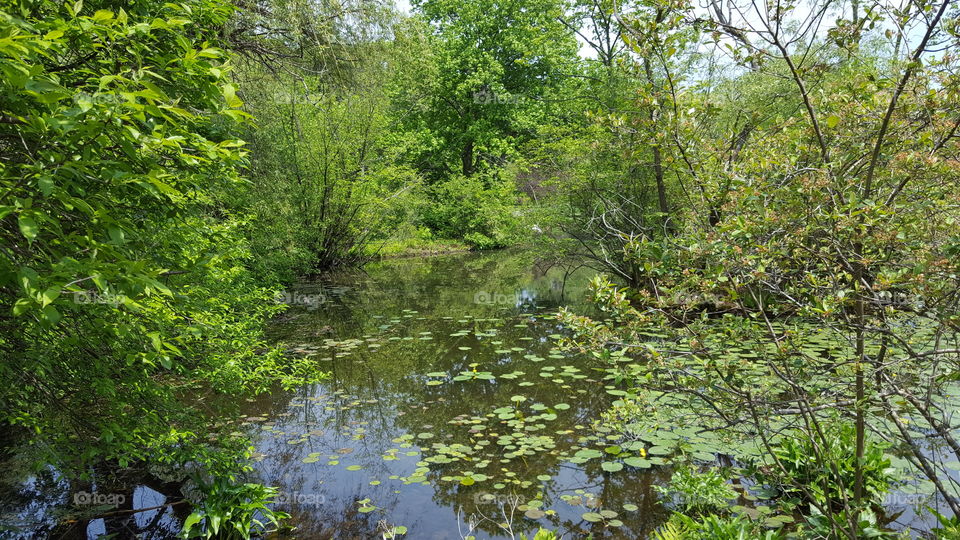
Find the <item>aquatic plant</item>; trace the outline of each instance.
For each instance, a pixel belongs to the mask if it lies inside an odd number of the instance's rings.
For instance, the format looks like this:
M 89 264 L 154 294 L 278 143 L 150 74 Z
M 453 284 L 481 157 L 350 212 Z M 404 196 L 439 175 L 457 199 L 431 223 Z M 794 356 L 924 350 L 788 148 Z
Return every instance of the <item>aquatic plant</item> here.
M 226 540 L 242 539 L 247 540 L 274 530 L 279 526 L 280 521 L 289 517 L 286 513 L 273 510 L 269 505 L 279 492 L 276 488 L 254 483 L 241 483 L 225 477 L 217 477 L 210 481 L 196 480 L 202 496 L 201 500 L 197 502 L 193 511 L 184 521 L 181 536 L 185 538 L 214 538 Z
M 687 464 L 681 464 L 675 468 L 670 481 L 666 486 L 653 486 L 656 491 L 673 499 L 678 507 L 684 512 L 717 512 L 728 508 L 732 499 L 736 498 L 737 494 L 729 484 L 727 476 L 718 468 L 708 468 L 701 471 Z

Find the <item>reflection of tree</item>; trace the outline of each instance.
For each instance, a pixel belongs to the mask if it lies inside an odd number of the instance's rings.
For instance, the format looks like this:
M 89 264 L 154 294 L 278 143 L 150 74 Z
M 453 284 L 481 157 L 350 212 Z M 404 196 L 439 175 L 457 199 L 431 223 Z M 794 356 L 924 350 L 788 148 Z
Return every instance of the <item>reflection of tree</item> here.
M 472 348 L 468 356 L 454 347 L 444 355 L 441 350 L 431 357 L 447 360 L 442 366 L 454 373 L 468 369 L 469 362 L 491 357 L 498 359 L 505 357 L 510 361 L 500 363 L 494 371 L 499 374 L 519 370 L 528 374 L 514 382 L 502 378 L 495 384 L 478 381 L 449 384 L 433 387 L 415 386 L 408 391 L 414 403 L 443 402 L 443 407 L 432 407 L 399 418 L 397 424 L 412 433 L 423 431 L 423 424 L 434 425 L 435 441 L 473 443 L 466 438 L 468 426 L 451 426 L 447 422 L 458 415 L 481 416 L 495 408 L 510 404 L 510 397 L 519 394 L 529 398 L 524 406 L 525 414 L 535 414 L 527 408 L 537 401 L 550 406 L 566 400 L 574 404 L 571 410 L 551 422 L 543 432 L 551 434 L 559 448 L 577 447 L 577 434 L 557 435 L 554 431 L 571 429 L 575 425 L 587 425 L 609 406 L 609 398 L 594 386 L 585 394 L 572 393 L 564 396 L 556 383 L 538 380 L 538 365 L 516 354 L 498 355 L 489 350 L 490 346 L 473 337 L 473 342 L 466 341 Z M 465 516 L 482 511 L 488 515 L 491 509 L 487 506 L 477 508 L 476 495 L 485 492 L 494 492 L 492 485 L 501 479 L 499 458 L 503 451 L 496 443 L 487 446 L 493 455 L 481 457 L 493 460 L 488 470 L 498 471 L 491 475 L 499 478 L 471 486 L 462 486 L 457 482 L 441 482 L 442 476 L 459 476 L 465 469 L 483 473 L 487 471 L 473 468 L 469 462 L 456 462 L 441 466 L 431 465 L 430 479 L 435 485 L 434 499 L 438 505 L 461 510 Z M 523 479 L 531 480 L 540 475 L 556 476 L 562 464 L 556 456 L 541 454 L 523 460 L 515 459 L 505 466 Z M 541 330 L 535 325 L 548 325 L 542 321 L 535 324 L 532 329 L 514 329 L 508 323 L 497 338 L 505 343 L 522 343 L 518 338 L 525 335 L 551 333 L 555 330 L 548 328 Z M 620 472 L 619 480 L 606 480 L 602 500 L 609 497 L 605 490 L 616 487 L 622 491 L 624 483 L 635 476 Z M 539 490 L 537 483 L 530 488 L 503 492 L 519 496 L 523 503 L 534 498 Z M 550 343 L 533 343 L 522 354 L 531 353 L 546 356 Z M 495 522 L 485 521 L 477 527 L 491 535 L 500 532 Z M 512 430 L 491 419 L 485 432 L 508 432 Z M 556 526 L 575 528 L 577 522 L 565 521 L 556 516 L 547 518 Z M 518 387 L 520 380 L 533 380 L 537 384 L 532 387 Z M 547 508 L 553 506 L 548 487 L 545 500 Z M 649 486 L 649 480 L 633 482 L 632 486 Z M 481 369 L 488 369 L 488 363 L 481 362 Z M 518 512 L 518 519 L 523 523 L 522 512 Z M 459 339 L 458 344 L 467 340 L 466 336 Z M 525 530 L 519 523 L 518 530 Z
M 295 534 L 296 538 L 323 539 L 363 539 L 378 538 L 378 521 L 383 518 L 383 513 L 377 510 L 366 513 L 360 512 L 356 501 L 364 498 L 358 488 L 351 496 L 325 497 L 322 503 L 297 502 L 275 506 L 279 510 L 285 511 L 292 516 L 290 522 L 296 526 Z M 394 504 L 399 495 L 392 495 L 393 500 L 386 498 L 376 501 L 377 505 L 389 508 Z M 318 494 L 324 494 L 325 490 L 319 489 Z M 271 480 L 265 477 L 265 483 Z
M 493 253 L 441 256 L 418 259 L 394 259 L 370 265 L 366 272 L 330 275 L 323 278 L 329 286 L 347 287 L 343 294 L 324 303 L 314 310 L 295 307 L 288 312 L 297 316 L 272 329 L 272 335 L 276 338 L 298 343 L 314 338 L 316 331 L 329 326 L 334 336 L 355 337 L 375 330 L 385 320 L 372 318 L 376 315 L 396 315 L 407 309 L 432 318 L 453 317 L 458 319 L 466 313 L 476 318 L 508 316 L 531 307 L 508 304 L 477 304 L 477 295 L 483 293 L 534 298 L 539 307 L 555 307 L 565 300 L 581 301 L 589 273 L 580 271 L 573 277 L 565 277 L 565 270 L 558 267 L 552 272 L 537 270 L 530 255 Z M 557 283 L 564 283 L 565 287 L 557 287 Z
M 510 405 L 513 394 L 527 397 L 521 408 L 527 417 L 538 414 L 529 407 L 535 403 L 572 405 L 534 434 L 550 435 L 559 450 L 583 447 L 576 426 L 588 426 L 612 401 L 596 382 L 566 378 L 559 384 L 538 375 L 542 367 L 575 364 L 584 375 L 590 372 L 583 359 L 548 359 L 552 344 L 546 336 L 561 332 L 554 321 L 519 315 L 528 308 L 514 304 L 475 304 L 477 292 L 499 293 L 537 301 L 569 298 L 575 288 L 582 297 L 585 282 L 563 284 L 564 269 L 532 268 L 531 256 L 476 255 L 388 261 L 369 267 L 369 274 L 327 277 L 330 286 L 347 286 L 335 302 L 314 311 L 298 310 L 298 317 L 284 321 L 273 333 L 288 342 L 316 347 L 326 340 L 366 339 L 346 356 L 337 358 L 338 346 L 317 349 L 318 368 L 331 372 L 331 380 L 295 393 L 276 394 L 269 407 L 277 429 L 288 434 L 277 438 L 265 432 L 257 446 L 267 456 L 258 468 L 264 483 L 323 495 L 327 503 L 321 507 L 288 508 L 305 537 L 372 535 L 377 520 L 365 515 L 356 516 L 356 499 L 370 497 L 375 505 L 388 509 L 401 503 L 408 488 L 387 480 L 388 475 L 410 476 L 416 458 L 384 462 L 383 453 L 400 446 L 391 441 L 401 435 L 429 432 L 434 436 L 412 441 L 425 447 L 426 456 L 437 454 L 430 445 L 460 443 L 472 447 L 485 436 L 469 433 L 470 426 L 449 423 L 459 417 L 482 417 L 498 407 Z M 447 521 L 431 510 L 429 530 L 437 530 L 446 521 L 455 535 L 458 510 L 463 518 L 481 509 L 488 515 L 494 509 L 475 496 L 483 493 L 516 494 L 524 504 L 542 490 L 538 475 L 552 476 L 543 486 L 544 507 L 559 511 L 540 522 L 579 533 L 591 531 L 599 537 L 642 537 L 665 517 L 649 486 L 663 480 L 663 470 L 601 472 L 598 460 L 577 467 L 548 452 L 500 463 L 504 449 L 488 436 L 492 443 L 465 460 L 428 466 L 432 503 L 451 512 Z M 616 510 L 627 526 L 619 531 L 608 531 L 580 519 L 588 508 L 571 506 L 558 497 L 582 488 L 592 490 L 604 508 Z M 518 379 L 476 380 L 428 386 L 426 372 L 443 372 L 454 376 L 473 367 L 500 375 L 518 370 L 526 373 Z M 493 489 L 493 484 L 505 479 L 501 466 L 534 483 L 526 488 Z M 467 470 L 493 477 L 470 486 L 440 480 L 444 476 L 460 476 Z M 508 433 L 514 430 L 494 418 L 486 419 L 487 433 Z M 334 467 L 325 465 L 328 456 L 345 447 L 353 449 Z M 288 444 L 288 440 L 313 430 L 324 431 L 301 444 Z M 518 512 L 516 532 L 537 527 Z M 626 502 L 640 506 L 639 515 L 626 515 L 621 506 Z M 499 528 L 491 521 L 480 526 L 484 533 L 498 536 Z M 321 454 L 318 464 L 301 462 L 311 451 Z M 345 472 L 346 463 L 363 465 L 363 471 Z M 486 470 L 474 467 L 479 458 L 492 461 Z M 365 484 L 369 478 L 383 479 L 383 485 L 375 488 Z M 363 438 L 353 438 L 360 421 L 365 431 Z M 523 357 L 530 353 L 546 360 L 537 363 Z M 329 334 L 317 334 L 316 328 L 331 328 Z M 521 346 L 522 352 L 495 352 Z M 496 336 L 476 336 L 494 328 Z M 525 380 L 535 385 L 520 387 Z
M 48 538 L 61 539 L 88 539 L 88 529 L 101 531 L 98 536 L 117 539 L 127 538 L 160 539 L 175 538 L 181 527 L 182 522 L 190 512 L 190 507 L 184 501 L 180 483 L 161 480 L 152 474 L 143 466 L 124 468 L 103 465 L 93 469 L 91 481 L 74 482 L 66 488 L 66 504 L 74 503 L 67 514 L 59 516 L 57 524 L 48 531 L 37 531 L 36 537 L 46 534 Z M 162 496 L 162 502 L 148 505 L 136 504 L 136 494 L 146 488 Z M 116 505 L 99 506 L 90 504 L 76 504 L 92 494 L 107 497 L 120 502 Z M 58 515 L 64 510 L 57 510 Z M 64 494 L 60 491 L 58 497 Z
M 576 506 L 574 514 L 577 516 L 571 519 L 553 520 L 554 526 L 562 530 L 574 532 L 578 536 L 592 534 L 594 538 L 645 538 L 669 517 L 669 511 L 658 503 L 658 495 L 651 487 L 669 482 L 671 474 L 669 470 L 664 468 L 627 472 L 609 473 L 601 471 L 599 461 L 588 462 L 585 474 L 596 487 L 595 491 L 587 484 L 579 489 L 598 493 L 599 508 L 609 509 L 619 513 L 618 519 L 624 522 L 624 526 L 616 528 L 607 528 L 601 523 L 590 523 L 581 518 L 582 513 L 592 509 Z M 639 508 L 635 514 L 628 515 L 623 509 L 623 504 L 636 504 Z
M 454 442 L 468 437 L 464 428 L 446 423 L 457 415 L 481 414 L 508 403 L 512 394 L 525 394 L 533 401 L 560 402 L 557 387 L 536 377 L 537 369 L 521 358 L 524 353 L 547 354 L 550 344 L 539 339 L 557 330 L 542 320 L 525 329 L 513 328 L 519 314 L 531 308 L 524 301 L 547 307 L 564 300 L 556 286 L 557 272 L 534 268 L 531 255 L 498 253 L 385 261 L 369 266 L 366 272 L 327 276 L 319 283 L 306 283 L 304 287 L 322 287 L 326 301 L 313 310 L 295 306 L 272 331 L 273 337 L 289 343 L 319 345 L 325 340 L 375 336 L 378 351 L 361 346 L 348 357 L 334 358 L 335 350 L 320 350 L 317 369 L 333 372 L 331 381 L 290 392 L 278 390 L 247 401 L 225 398 L 212 402 L 207 394 L 194 403 L 215 421 L 217 430 L 226 434 L 236 428 L 232 421 L 238 411 L 254 416 L 266 416 L 288 435 L 278 437 L 260 428 L 260 422 L 247 426 L 259 451 L 267 455 L 256 467 L 264 482 L 284 488 L 307 486 L 326 497 L 326 506 L 287 508 L 307 538 L 333 529 L 365 538 L 373 537 L 379 513 L 358 514 L 354 500 L 371 490 L 333 491 L 328 483 L 315 483 L 331 477 L 326 458 L 342 448 L 354 448 L 344 459 L 364 464 L 364 472 L 346 483 L 373 476 L 385 480 L 373 503 L 389 509 L 400 497 L 385 487 L 389 474 L 410 474 L 396 462 L 384 462 L 383 453 L 398 446 L 390 440 L 404 433 L 435 432 L 433 441 Z M 137 530 L 157 539 L 175 534 L 190 508 L 184 504 L 134 516 L 134 490 L 148 486 L 172 502 L 183 499 L 179 484 L 165 484 L 143 471 L 107 467 L 97 473 L 93 484 L 60 485 L 53 475 L 38 474 L 32 488 L 7 500 L 5 506 L 42 517 L 51 515 L 77 492 L 96 490 L 125 495 L 125 505 L 106 517 L 69 512 L 72 517 L 39 532 L 57 538 L 84 538 L 92 520 L 122 538 Z M 426 387 L 424 373 L 435 371 L 457 373 L 470 370 L 473 362 L 481 363 L 479 369 L 500 374 L 518 369 L 526 372 L 538 386 L 520 389 L 514 381 L 450 383 Z M 586 423 L 608 402 L 603 396 L 593 393 L 562 398 L 572 404 L 567 424 Z M 437 482 L 434 500 L 452 510 L 471 503 L 474 489 Z M 476 304 L 479 292 L 519 296 L 521 304 Z M 536 457 L 522 475 L 553 474 L 559 466 Z M 526 348 L 522 354 L 495 354 L 494 340 Z M 342 431 L 365 421 L 366 436 L 357 440 Z M 314 429 L 325 432 L 300 444 L 288 444 L 289 440 Z M 473 332 L 498 327 L 498 336 L 478 338 Z M 317 464 L 301 463 L 309 452 L 322 453 Z M 466 465 L 453 463 L 446 472 L 456 475 Z M 584 280 L 566 287 L 567 299 L 573 287 L 583 292 Z M 430 331 L 432 340 L 419 340 L 419 332 Z M 476 322 L 486 318 L 503 318 L 503 323 Z M 321 394 L 331 396 L 327 402 L 310 401 Z M 466 329 L 472 332 L 459 338 L 448 335 Z M 519 341 L 522 336 L 536 337 L 536 342 Z M 328 403 L 336 407 L 332 412 L 323 409 Z M 330 392 L 342 388 L 349 396 Z M 361 405 L 346 406 L 358 398 Z M 381 332 L 380 325 L 392 324 Z
M 492 488 L 493 481 L 467 486 L 439 480 L 444 474 L 454 474 L 465 465 L 449 464 L 430 472 L 429 478 L 435 485 L 435 501 L 441 506 L 450 507 L 455 515 L 459 515 L 465 520 L 471 517 L 502 517 L 504 510 L 516 520 L 512 525 L 514 532 L 531 532 L 546 522 L 551 529 L 573 533 L 577 538 L 591 535 L 595 538 L 645 538 L 668 518 L 670 512 L 659 504 L 657 494 L 651 487 L 669 481 L 670 471 L 666 469 L 623 471 L 616 473 L 604 473 L 596 461 L 580 467 L 549 458 L 539 458 L 535 461 L 531 460 L 529 467 L 516 471 L 522 478 L 528 475 L 547 474 L 553 478 L 544 484 L 542 491 L 543 508 L 556 510 L 557 514 L 543 516 L 539 522 L 525 518 L 523 510 L 511 511 L 511 507 L 534 500 L 541 491 L 539 483 L 525 489 L 513 488 L 497 491 Z M 616 528 L 607 528 L 601 523 L 591 523 L 582 519 L 581 514 L 602 508 L 617 511 L 625 526 Z M 477 519 L 475 528 L 493 536 L 503 536 L 503 531 L 496 519 Z M 576 490 L 584 490 L 596 497 L 583 497 L 575 505 L 562 500 L 560 495 L 573 495 Z M 638 505 L 636 513 L 627 514 L 622 508 L 626 503 Z M 483 498 L 484 493 L 493 495 L 492 500 Z

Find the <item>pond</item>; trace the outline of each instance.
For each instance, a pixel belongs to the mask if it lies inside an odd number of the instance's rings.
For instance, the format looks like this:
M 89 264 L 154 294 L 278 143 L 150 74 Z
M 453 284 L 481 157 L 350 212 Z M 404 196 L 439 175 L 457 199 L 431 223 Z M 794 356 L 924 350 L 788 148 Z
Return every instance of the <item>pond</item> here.
M 288 296 L 298 304 L 273 325 L 271 338 L 289 344 L 295 352 L 312 355 L 332 377 L 323 383 L 249 404 L 248 427 L 254 428 L 260 481 L 281 488 L 282 507 L 305 537 L 373 538 L 384 525 L 406 527 L 410 538 L 510 537 L 510 532 L 535 531 L 538 525 L 598 537 L 642 537 L 667 517 L 650 486 L 669 478 L 669 473 L 651 468 L 611 473 L 603 470 L 599 459 L 577 465 L 566 459 L 586 447 L 610 446 L 589 427 L 615 398 L 604 391 L 602 365 L 594 359 L 567 355 L 554 348 L 552 337 L 561 331 L 553 315 L 560 305 L 582 305 L 592 271 L 551 268 L 525 254 L 501 252 L 386 261 L 367 267 L 364 273 L 338 276 L 328 281 L 301 285 Z
M 526 252 L 509 251 L 388 260 L 295 285 L 283 295 L 291 307 L 270 324 L 268 339 L 295 354 L 309 356 L 329 377 L 320 383 L 288 391 L 278 390 L 239 403 L 240 415 L 229 423 L 253 440 L 254 480 L 280 489 L 276 508 L 291 514 L 292 535 L 301 538 L 380 538 L 383 531 L 400 526 L 414 539 L 515 538 L 544 526 L 572 538 L 644 538 L 670 516 L 654 486 L 665 485 L 671 477 L 668 443 L 681 439 L 691 444 L 694 460 L 729 465 L 727 441 L 707 437 L 698 432 L 694 416 L 684 425 L 661 425 L 652 443 L 627 442 L 599 421 L 622 392 L 612 384 L 606 360 L 560 351 L 555 341 L 564 332 L 555 315 L 561 305 L 589 314 L 586 286 L 595 271 L 554 266 Z M 94 538 L 110 533 L 119 538 L 173 538 L 189 511 L 176 484 L 165 484 L 137 470 L 103 476 L 115 478 L 112 485 L 68 483 L 50 469 L 1 490 L 0 538 Z M 889 518 L 900 517 L 893 526 L 929 529 L 929 516 L 919 517 L 910 507 L 915 498 L 896 491 Z M 740 508 L 764 509 L 741 487 Z M 121 500 L 88 500 L 107 492 Z

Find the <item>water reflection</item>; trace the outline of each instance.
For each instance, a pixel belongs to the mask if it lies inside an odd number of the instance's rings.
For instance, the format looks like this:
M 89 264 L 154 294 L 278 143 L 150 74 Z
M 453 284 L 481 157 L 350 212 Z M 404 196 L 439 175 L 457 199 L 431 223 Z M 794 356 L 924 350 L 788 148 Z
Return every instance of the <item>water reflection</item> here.
M 251 408 L 252 426 L 259 425 L 256 445 L 262 459 L 257 467 L 264 482 L 282 487 L 300 536 L 326 538 L 371 538 L 384 525 L 406 525 L 410 538 L 510 537 L 500 523 L 508 522 L 515 533 L 547 526 L 579 536 L 591 533 L 598 538 L 643 537 L 666 517 L 651 487 L 670 476 L 663 471 L 604 473 L 596 461 L 576 466 L 559 456 L 596 440 L 588 426 L 610 403 L 591 359 L 566 356 L 553 349 L 550 336 L 562 331 L 549 314 L 562 304 L 582 303 L 591 272 L 546 267 L 523 255 L 500 253 L 385 262 L 368 268 L 366 273 L 335 276 L 327 281 L 301 284 L 298 292 L 336 291 L 320 310 L 291 310 L 274 328 L 271 336 L 314 358 L 333 375 L 330 380 Z M 522 399 L 525 416 L 563 403 L 568 408 L 547 415 L 551 420 L 510 427 L 492 413 L 515 399 Z M 623 525 L 613 529 L 581 518 L 584 511 L 614 509 Z M 532 455 L 508 456 L 511 446 L 527 444 L 524 438 L 543 442 Z M 519 436 L 505 445 L 501 437 L 508 432 Z
M 249 431 L 256 449 L 256 479 L 281 490 L 278 508 L 290 513 L 294 532 L 280 535 L 304 538 L 379 538 L 379 532 L 390 526 L 407 526 L 407 539 L 450 539 L 472 534 L 480 538 L 511 537 L 504 523 L 515 533 L 530 532 L 543 525 L 577 537 L 592 533 L 595 538 L 642 538 L 667 517 L 650 486 L 665 482 L 670 473 L 657 468 L 606 473 L 596 459 L 581 465 L 569 462 L 570 453 L 586 446 L 603 448 L 605 434 L 594 432 L 589 426 L 611 403 L 594 360 L 562 354 L 553 348 L 551 336 L 563 331 L 550 314 L 560 305 L 582 305 L 591 271 L 557 267 L 524 253 L 499 252 L 388 261 L 302 283 L 283 292 L 281 300 L 293 305 L 270 326 L 269 338 L 316 360 L 318 368 L 332 374 L 324 383 L 285 392 L 279 390 L 242 403 L 241 429 Z M 104 471 L 96 483 L 64 483 L 52 471 L 15 480 L 14 496 L 6 495 L 2 523 L 19 531 L 20 537 L 89 538 L 112 534 L 119 538 L 173 538 L 187 512 L 179 486 L 165 484 L 144 471 Z M 121 494 L 114 507 L 86 513 L 74 500 L 78 493 Z M 616 511 L 620 526 L 587 522 L 581 515 L 598 510 Z

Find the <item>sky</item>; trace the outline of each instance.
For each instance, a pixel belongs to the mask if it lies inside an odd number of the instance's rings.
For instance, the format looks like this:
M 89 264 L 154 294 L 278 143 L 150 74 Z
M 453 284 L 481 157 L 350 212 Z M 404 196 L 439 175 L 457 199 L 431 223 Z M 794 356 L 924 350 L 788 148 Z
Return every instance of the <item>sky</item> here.
M 581 57 L 591 58 L 595 57 L 595 51 L 590 47 L 586 43 L 579 35 L 577 39 L 580 44 L 580 48 L 579 53 Z M 410 0 L 394 0 L 394 4 L 401 13 L 410 14 L 412 10 Z
M 801 0 L 793 7 L 792 20 L 804 20 L 810 13 L 811 2 L 818 2 L 818 0 Z M 906 38 L 910 45 L 914 45 L 913 41 L 917 41 L 923 29 L 921 24 L 919 28 L 915 26 L 905 29 Z M 580 44 L 580 56 L 586 58 L 595 58 L 595 51 L 578 35 L 577 39 Z M 399 11 L 405 14 L 410 14 L 412 10 L 410 0 L 392 0 Z M 896 7 L 904 0 L 883 0 L 880 5 L 888 9 Z M 825 24 L 818 27 L 818 35 L 822 38 L 833 25 Z M 743 14 L 747 22 L 756 23 L 755 16 L 750 10 L 746 10 Z M 889 21 L 882 23 L 881 30 L 886 26 L 892 26 Z M 835 15 L 827 16 L 825 21 L 830 21 Z M 843 2 L 837 4 L 843 6 Z

